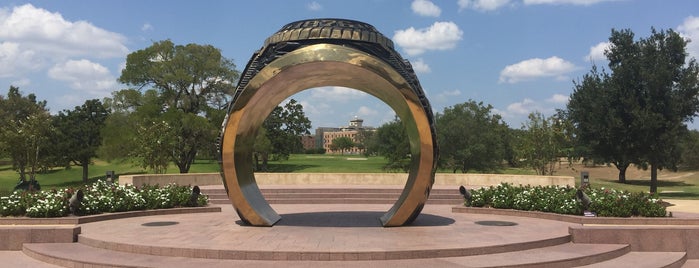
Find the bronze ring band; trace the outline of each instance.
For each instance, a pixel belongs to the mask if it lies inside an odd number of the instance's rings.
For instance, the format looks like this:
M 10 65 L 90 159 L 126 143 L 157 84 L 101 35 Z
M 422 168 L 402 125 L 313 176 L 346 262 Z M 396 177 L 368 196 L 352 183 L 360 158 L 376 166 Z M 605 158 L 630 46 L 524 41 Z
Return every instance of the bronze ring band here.
M 409 75 L 389 64 L 390 60 L 383 59 L 355 47 L 339 45 L 336 38 L 328 42 L 316 39 L 312 43 L 301 46 L 293 42 L 291 51 L 282 53 L 265 63 L 263 67 L 258 66 L 260 59 L 269 44 L 260 52 L 256 53 L 248 64 L 243 74 L 248 76 L 240 82 L 224 123 L 220 144 L 221 162 L 223 179 L 229 198 L 242 221 L 255 226 L 272 226 L 281 218 L 270 206 L 261 193 L 254 176 L 252 158 L 254 140 L 260 126 L 273 109 L 286 98 L 306 89 L 325 86 L 341 86 L 356 89 L 370 94 L 383 101 L 393 109 L 404 124 L 410 142 L 411 162 L 406 184 L 397 202 L 380 219 L 384 227 L 405 225 L 413 221 L 420 213 L 428 197 L 433 184 L 437 155 L 433 116 L 429 105 L 408 63 Z M 385 55 L 398 55 L 392 49 Z

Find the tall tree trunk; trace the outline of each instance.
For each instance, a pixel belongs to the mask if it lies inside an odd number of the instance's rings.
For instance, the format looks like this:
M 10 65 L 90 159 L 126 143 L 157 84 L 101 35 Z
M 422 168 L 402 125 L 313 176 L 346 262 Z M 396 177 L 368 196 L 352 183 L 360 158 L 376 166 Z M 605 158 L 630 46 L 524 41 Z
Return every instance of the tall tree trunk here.
M 652 194 L 657 193 L 657 188 L 658 184 L 657 177 L 657 172 L 658 170 L 656 165 L 655 164 L 651 164 L 651 173 L 650 192 Z
M 618 178 L 618 182 L 621 183 L 626 183 L 626 178 L 625 173 L 628 167 L 628 165 L 623 165 L 625 166 L 617 166 L 617 168 L 619 171 Z
M 619 171 L 618 178 L 618 182 L 621 183 L 626 183 L 626 172 L 630 163 L 625 161 L 621 161 L 623 162 L 613 162 L 613 163 L 618 170 Z
M 259 161 L 259 153 L 253 153 L 254 165 L 254 169 L 255 171 L 259 171 L 260 170 Z
M 269 154 L 267 152 L 263 152 L 265 153 L 262 153 L 262 171 L 267 171 L 268 169 L 268 162 Z
M 177 163 L 176 163 L 178 167 L 181 174 L 185 174 L 188 173 L 191 166 L 195 158 L 197 151 L 196 149 L 192 149 L 185 153 L 184 153 Z
M 82 179 L 84 183 L 87 183 L 88 181 L 88 175 L 89 161 L 83 161 L 82 163 L 81 161 L 82 171 Z

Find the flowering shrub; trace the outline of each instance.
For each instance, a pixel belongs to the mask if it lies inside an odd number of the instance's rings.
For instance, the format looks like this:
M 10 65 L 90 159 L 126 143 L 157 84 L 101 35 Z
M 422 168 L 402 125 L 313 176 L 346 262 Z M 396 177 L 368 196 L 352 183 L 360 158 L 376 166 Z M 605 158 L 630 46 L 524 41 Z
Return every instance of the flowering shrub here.
M 577 189 L 569 186 L 514 186 L 507 183 L 471 190 L 472 197 L 470 201 L 466 201 L 465 205 L 473 207 L 487 207 L 548 212 L 573 215 L 583 215 L 583 204 L 576 197 Z M 644 193 L 631 193 L 627 191 L 611 190 L 600 188 L 585 188 L 584 193 L 588 195 L 592 202 L 587 210 L 594 212 L 599 216 L 620 217 L 642 216 L 647 217 L 662 217 L 666 216 L 666 210 L 658 196 Z
M 76 214 L 81 215 L 88 215 L 106 212 L 118 212 L 149 209 L 156 209 L 191 206 L 189 200 L 192 188 L 188 186 L 181 186 L 170 184 L 163 187 L 149 186 L 138 187 L 109 184 L 103 181 L 99 181 L 87 186 L 83 190 L 84 195 L 79 209 Z M 69 200 L 78 189 L 66 189 L 34 192 L 16 191 L 9 196 L 0 198 L 0 216 L 56 217 L 66 216 L 70 213 Z M 208 197 L 200 194 L 196 206 L 204 206 L 208 204 Z

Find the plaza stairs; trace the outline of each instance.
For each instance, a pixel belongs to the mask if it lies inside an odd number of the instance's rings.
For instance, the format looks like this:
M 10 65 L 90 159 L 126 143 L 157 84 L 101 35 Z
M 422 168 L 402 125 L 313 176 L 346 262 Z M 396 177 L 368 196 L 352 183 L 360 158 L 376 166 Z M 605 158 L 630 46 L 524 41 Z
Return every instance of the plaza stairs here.
M 300 186 L 268 185 L 260 185 L 260 190 L 267 201 L 271 204 L 394 204 L 398 199 L 403 189 L 399 186 L 390 186 L 384 185 L 353 187 L 342 187 L 331 185 L 318 185 L 306 187 Z M 447 188 L 446 187 L 432 189 L 427 204 L 444 205 L 456 205 L 463 204 L 464 200 L 456 187 Z M 208 195 L 210 204 L 219 204 L 221 205 L 232 204 L 222 186 L 206 186 L 202 188 L 202 193 Z
M 273 227 L 251 227 L 234 221 L 237 217 L 222 186 L 202 186 L 202 192 L 208 195 L 213 206 L 220 206 L 222 212 L 170 215 L 159 215 L 118 219 L 81 224 L 82 230 L 74 243 L 24 243 L 20 253 L 0 250 L 0 257 L 11 267 L 252 267 L 260 268 L 273 267 L 504 267 L 613 267 L 655 268 L 660 267 L 699 268 L 699 254 L 675 250 L 655 251 L 629 243 L 577 243 L 572 230 L 589 227 L 575 223 L 526 217 L 458 212 L 455 208 L 463 202 L 457 188 L 451 187 L 434 188 L 421 214 L 411 226 L 386 228 L 381 227 L 378 219 L 397 199 L 403 189 L 398 186 L 306 186 L 262 185 L 260 190 L 271 205 L 282 215 L 282 220 Z M 590 229 L 607 227 L 591 226 Z M 684 226 L 691 229 L 697 226 Z

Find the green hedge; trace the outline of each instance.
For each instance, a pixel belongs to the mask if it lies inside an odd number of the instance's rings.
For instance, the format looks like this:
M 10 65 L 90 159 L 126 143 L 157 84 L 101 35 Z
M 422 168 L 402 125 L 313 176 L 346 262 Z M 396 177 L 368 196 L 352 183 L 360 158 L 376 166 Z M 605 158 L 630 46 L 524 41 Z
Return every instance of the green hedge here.
M 489 207 L 507 209 L 548 212 L 573 215 L 583 215 L 584 210 L 582 202 L 576 198 L 577 189 L 569 186 L 515 186 L 511 184 L 503 183 L 503 184 L 471 190 L 472 200 L 464 202 L 466 206 L 477 207 Z M 657 196 L 641 192 L 637 193 L 612 189 L 586 187 L 582 191 L 590 198 L 591 202 L 587 210 L 593 212 L 598 216 L 609 217 L 630 217 L 634 216 L 651 217 L 666 217 L 666 208 Z
M 151 209 L 157 209 L 192 206 L 207 206 L 209 197 L 200 194 L 196 204 L 189 204 L 190 195 L 193 187 L 170 184 L 163 187 L 153 186 L 145 186 L 139 187 L 110 184 L 103 181 L 99 181 L 82 189 L 84 196 L 79 209 L 75 214 L 80 215 L 88 215 L 109 212 L 118 212 Z M 15 191 L 10 196 L 0 197 L 0 216 L 23 216 L 40 218 L 45 217 L 61 217 L 70 215 L 69 200 L 78 189 L 69 188 L 35 192 Z

